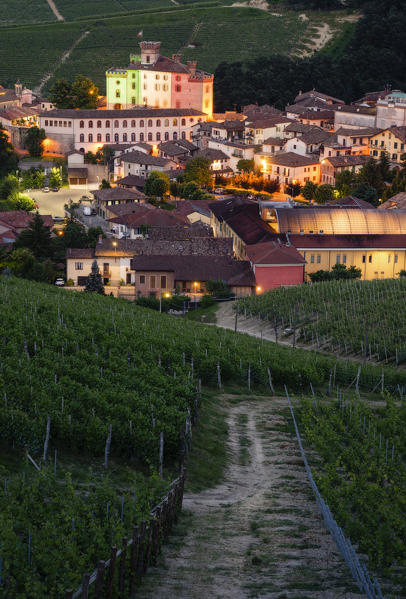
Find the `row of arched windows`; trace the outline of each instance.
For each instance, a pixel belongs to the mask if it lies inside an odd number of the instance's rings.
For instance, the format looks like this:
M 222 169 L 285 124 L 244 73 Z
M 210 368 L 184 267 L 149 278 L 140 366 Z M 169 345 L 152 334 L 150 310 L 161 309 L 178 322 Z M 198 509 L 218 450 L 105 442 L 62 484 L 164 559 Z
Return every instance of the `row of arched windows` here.
M 96 120 L 96 128 L 102 128 L 103 124 L 101 120 Z M 169 119 L 164 119 L 163 126 L 167 127 L 171 124 Z M 137 125 L 136 120 L 131 120 L 130 123 L 131 128 L 135 128 Z M 111 120 L 106 120 L 104 126 L 109 129 L 111 125 Z M 124 120 L 122 123 L 121 128 L 128 128 L 128 121 Z M 94 128 L 94 122 L 90 119 L 88 122 L 88 128 Z M 147 127 L 154 127 L 153 122 L 151 118 L 147 122 Z M 161 120 L 157 119 L 155 124 L 156 128 L 162 126 Z M 145 122 L 142 118 L 139 122 L 139 127 L 145 127 Z M 118 120 L 114 120 L 114 128 L 119 128 L 120 124 Z M 174 118 L 172 122 L 173 127 L 178 125 L 178 119 Z M 81 120 L 79 125 L 80 129 L 85 127 L 85 121 Z M 186 119 L 182 117 L 181 122 L 181 126 L 186 126 Z M 190 122 L 193 122 L 193 119 L 190 119 Z
M 135 132 L 128 135 L 129 134 L 123 133 L 121 143 L 135 142 L 137 141 Z M 138 141 L 142 142 L 146 141 L 151 142 L 153 141 L 153 137 L 152 133 L 148 133 L 146 139 L 144 133 L 140 133 Z M 160 141 L 163 139 L 167 142 L 169 139 L 169 132 L 165 132 L 162 139 L 161 132 L 156 132 L 156 141 Z M 102 136 L 99 132 L 96 136 L 96 143 L 103 143 Z M 118 133 L 113 136 L 114 143 L 120 143 L 120 137 Z M 105 143 L 110 143 L 112 140 L 110 134 L 105 134 Z M 94 137 L 91 132 L 87 137 L 88 137 L 87 143 L 93 143 Z M 80 133 L 80 143 L 85 143 L 85 135 Z M 181 134 L 181 139 L 186 139 L 186 134 L 184 130 Z M 175 131 L 173 134 L 173 140 L 177 140 L 178 137 Z

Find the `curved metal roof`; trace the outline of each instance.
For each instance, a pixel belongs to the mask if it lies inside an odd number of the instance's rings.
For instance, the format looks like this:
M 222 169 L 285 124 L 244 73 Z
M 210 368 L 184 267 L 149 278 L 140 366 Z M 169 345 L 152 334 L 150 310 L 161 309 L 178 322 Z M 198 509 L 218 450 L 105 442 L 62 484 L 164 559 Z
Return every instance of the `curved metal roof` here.
M 359 235 L 382 234 L 406 234 L 406 210 L 375 210 L 339 207 L 341 208 L 275 208 L 274 211 L 277 218 L 279 233 L 306 234 L 329 234 L 338 235 L 355 234 Z

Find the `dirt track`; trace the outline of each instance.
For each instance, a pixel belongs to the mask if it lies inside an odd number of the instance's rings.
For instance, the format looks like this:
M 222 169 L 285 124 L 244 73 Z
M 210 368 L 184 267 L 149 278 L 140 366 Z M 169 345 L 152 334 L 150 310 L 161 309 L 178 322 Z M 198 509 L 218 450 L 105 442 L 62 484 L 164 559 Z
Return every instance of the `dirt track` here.
M 198 494 L 186 494 L 181 522 L 186 530 L 186 538 L 173 536 L 164 550 L 160 566 L 150 571 L 137 595 L 141 599 L 247 599 L 253 597 L 276 599 L 352 599 L 364 597 L 355 590 L 349 573 L 320 517 L 299 455 L 295 438 L 285 431 L 284 399 L 252 399 L 228 407 L 230 461 L 225 480 L 221 485 Z M 227 402 L 227 396 L 223 396 L 222 401 Z

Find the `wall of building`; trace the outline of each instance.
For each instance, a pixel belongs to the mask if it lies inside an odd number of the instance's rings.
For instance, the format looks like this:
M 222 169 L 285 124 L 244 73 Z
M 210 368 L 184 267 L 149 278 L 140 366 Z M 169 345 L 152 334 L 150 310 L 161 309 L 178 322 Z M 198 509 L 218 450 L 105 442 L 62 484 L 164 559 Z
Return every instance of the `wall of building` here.
M 306 260 L 305 270 L 306 276 L 310 273 L 320 270 L 330 270 L 337 263 L 345 264 L 347 267 L 354 266 L 361 269 L 361 276 L 362 280 L 370 280 L 378 278 L 396 278 L 400 270 L 405 269 L 406 265 L 406 252 L 404 249 L 394 250 L 368 250 L 336 249 L 338 250 L 325 249 L 305 250 L 298 248 L 299 251 Z
M 393 126 L 406 126 L 406 98 L 400 102 L 382 101 L 377 103 L 377 108 L 376 127 L 384 129 Z
M 153 272 L 144 272 L 136 271 L 135 276 L 136 290 L 137 294 L 144 296 L 149 296 L 154 295 L 159 298 L 161 294 L 170 293 L 174 292 L 175 286 L 174 273 L 165 271 Z M 162 281 L 162 277 L 165 277 L 165 281 Z M 160 286 L 165 282 L 165 286 Z
M 100 273 L 104 280 L 104 264 L 108 264 L 108 276 L 106 277 L 112 285 L 118 285 L 121 279 L 126 281 L 128 272 L 130 274 L 130 257 L 121 257 L 107 256 L 105 257 L 98 257 L 97 261 Z M 72 279 L 77 286 L 78 277 L 86 277 L 90 274 L 93 261 L 93 258 L 69 258 L 67 261 L 67 280 Z M 77 265 L 81 265 L 81 268 L 77 268 Z M 134 281 L 134 276 L 132 278 Z
M 372 114 L 368 114 L 353 112 L 344 112 L 337 110 L 334 114 L 334 129 L 335 131 L 342 127 L 352 128 L 361 127 L 372 127 L 379 126 L 376 123 L 376 115 Z
M 401 156 L 405 151 L 406 144 L 399 139 L 389 130 L 385 130 L 372 137 L 370 141 L 369 154 L 375 158 L 379 158 L 383 152 L 388 152 L 391 162 L 401 163 Z
M 254 269 L 257 287 L 257 293 L 261 293 L 284 285 L 297 285 L 302 283 L 304 279 L 304 269 L 303 265 L 291 265 L 293 266 L 274 265 L 266 266 L 256 265 Z

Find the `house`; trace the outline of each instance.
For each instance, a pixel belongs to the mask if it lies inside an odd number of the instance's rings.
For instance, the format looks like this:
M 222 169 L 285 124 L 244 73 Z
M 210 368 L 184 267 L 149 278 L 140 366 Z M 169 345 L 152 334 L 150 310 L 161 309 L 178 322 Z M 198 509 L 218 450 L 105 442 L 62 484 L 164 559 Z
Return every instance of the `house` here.
M 292 120 L 282 115 L 266 115 L 245 121 L 245 139 L 247 143 L 251 143 L 255 145 L 259 145 L 263 144 L 264 140 L 270 137 L 283 137 L 285 127 L 292 123 Z
M 145 188 L 146 179 L 142 177 L 139 177 L 135 175 L 129 175 L 127 176 L 116 180 L 115 183 L 118 187 L 143 192 L 144 186 Z
M 103 218 L 107 221 L 112 218 L 123 216 L 127 214 L 136 213 L 140 213 L 146 209 L 151 210 L 158 210 L 154 205 L 147 202 L 130 201 L 126 201 L 118 204 L 104 203 L 104 210 L 105 216 L 101 218 Z M 106 223 L 108 230 L 111 226 Z
M 284 147 L 284 152 L 293 152 L 305 156 L 309 154 L 315 154 L 320 152 L 320 148 L 326 144 L 330 144 L 335 142 L 336 138 L 334 134 L 330 133 L 319 127 L 313 127 L 311 130 L 298 137 L 294 137 L 286 140 Z
M 209 205 L 212 201 L 203 200 L 195 201 L 195 202 L 188 200 L 177 201 L 175 211 L 172 212 L 179 215 L 186 216 L 190 223 L 201 222 L 207 225 L 210 225 L 210 212 Z
M 131 267 L 135 274 L 135 281 L 137 293 L 144 296 L 159 297 L 168 292 L 172 293 L 177 289 L 183 294 L 190 294 L 194 296 L 200 296 L 206 292 L 206 281 L 221 279 L 229 286 L 232 293 L 239 297 L 250 295 L 255 291 L 255 278 L 249 262 L 234 259 L 227 256 L 206 256 L 198 255 L 194 256 L 180 255 L 173 256 L 165 255 L 158 255 L 150 256 L 143 255 L 132 258 Z
M 121 155 L 114 159 L 114 180 L 122 179 L 129 175 L 133 175 L 147 179 L 151 171 L 158 171 L 162 172 L 177 167 L 178 163 L 171 159 L 150 155 L 140 151 L 133 151 Z
M 400 192 L 384 202 L 378 206 L 378 210 L 406 210 L 406 192 Z
M 334 132 L 341 128 L 347 127 L 352 129 L 359 128 L 379 127 L 376 120 L 376 111 L 375 107 L 354 105 L 340 105 L 334 113 Z
M 140 143 L 156 144 L 162 141 L 181 139 L 191 139 L 193 125 L 208 118 L 206 114 L 192 108 L 134 108 L 119 110 L 92 110 L 56 109 L 39 114 L 39 126 L 45 130 L 46 136 L 46 146 L 48 150 L 60 153 L 66 153 L 75 149 L 85 153 L 89 151 L 95 153 L 105 145 L 127 143 Z
M 255 156 L 255 161 L 256 165 L 262 172 L 264 177 L 270 179 L 275 179 L 280 183 L 282 187 L 298 183 L 304 185 L 308 180 L 318 184 L 320 181 L 320 165 L 318 156 L 313 156 L 309 155 L 303 156 L 297 153 L 291 152 L 285 152 L 273 155 L 267 155 L 262 152 L 258 152 Z
M 386 129 L 392 127 L 406 127 L 406 93 L 397 90 L 393 90 L 383 98 L 378 99 L 376 103 L 376 126 L 382 129 Z
M 370 141 L 380 130 L 376 126 L 362 129 L 340 128 L 335 132 L 338 144 L 342 146 L 351 148 L 351 154 L 369 154 Z
M 298 104 L 286 107 L 286 114 L 289 118 L 298 120 L 304 124 L 316 126 L 329 130 L 333 129 L 334 119 L 334 110 L 322 103 L 323 107 L 321 108 L 313 107 L 308 107 L 302 104 Z M 317 105 L 314 99 L 313 104 Z
M 210 162 L 210 170 L 216 174 L 220 174 L 227 175 L 232 174 L 232 170 L 229 164 L 230 160 L 228 154 L 221 150 L 208 147 L 200 150 L 196 153 L 196 157 L 200 157 L 208 159 Z
M 130 204 L 137 203 L 144 204 L 146 200 L 146 196 L 141 192 L 134 189 L 129 189 L 118 187 L 114 188 L 106 189 L 97 189 L 92 191 L 94 199 L 93 207 L 98 215 L 105 219 L 108 217 L 108 208 L 111 206 L 116 206 L 124 204 Z
M 321 182 L 330 184 L 334 186 L 336 174 L 345 170 L 349 170 L 356 173 L 370 160 L 370 157 L 363 154 L 357 155 L 344 155 L 328 157 L 323 157 L 321 161 Z
M 250 262 L 256 279 L 256 289 L 257 293 L 261 293 L 282 286 L 301 284 L 304 280 L 304 274 L 305 260 L 295 247 L 287 243 L 285 244 L 275 241 L 270 241 L 263 243 L 259 243 L 255 245 L 247 246 L 246 251 L 247 258 Z
M 147 234 L 150 229 L 156 227 L 170 227 L 190 222 L 185 215 L 161 209 L 152 210 L 147 207 L 142 210 L 138 210 L 130 213 L 121 214 L 112 218 L 108 219 L 111 232 L 119 238 L 124 237 L 131 239 L 135 239 L 140 236 Z
M 210 116 L 213 111 L 213 83 L 214 79 L 213 74 L 197 69 L 197 61 L 188 61 L 186 65 L 180 62 L 180 54 L 174 54 L 171 59 L 160 54 L 161 42 L 143 41 L 139 43 L 140 53 L 130 55 L 130 65 L 123 67 L 112 67 L 106 71 L 107 109 L 127 109 L 137 106 L 148 106 L 158 108 L 196 109 Z
M 14 243 L 18 236 L 23 230 L 28 228 L 33 219 L 33 213 L 28 213 L 22 210 L 11 210 L 13 211 L 0 212 L 0 245 L 10 246 Z M 53 219 L 51 215 L 41 215 L 41 217 L 45 226 L 51 229 L 54 225 Z
M 169 159 L 173 162 L 177 164 L 186 162 L 188 158 L 192 157 L 198 150 L 198 146 L 186 140 L 178 140 L 174 141 L 161 142 L 157 148 L 157 153 L 159 157 Z
M 227 166 L 234 172 L 238 172 L 238 162 L 241 160 L 254 160 L 255 147 L 251 144 L 247 144 L 242 141 L 230 141 L 209 139 L 207 147 L 210 149 L 219 150 L 228 156 Z
M 319 106 L 324 107 L 327 105 L 345 104 L 346 103 L 342 100 L 334 97 L 323 93 L 313 89 L 306 92 L 299 91 L 298 95 L 294 99 L 295 104 L 300 104 L 308 106 L 312 105 L 311 101 L 316 100 L 319 104 Z
M 384 130 L 380 130 L 370 137 L 369 155 L 375 158 L 377 158 L 387 153 L 390 161 L 396 164 L 400 164 L 402 161 L 402 156 L 406 151 L 406 125 L 404 126 L 393 126 Z
M 102 164 L 92 164 L 86 161 L 85 156 L 82 152 L 74 151 L 67 153 L 68 173 L 68 179 L 70 188 L 83 189 L 98 189 L 102 181 L 109 178 L 108 165 Z
M 206 140 L 211 139 L 221 141 L 234 141 L 243 140 L 244 136 L 245 127 L 243 122 L 239 120 L 227 120 L 222 122 L 214 121 L 203 121 L 193 126 L 193 130 L 192 139 L 202 148 L 206 147 Z
M 296 120 L 291 122 L 284 128 L 283 135 L 283 139 L 287 139 L 295 137 L 299 137 L 312 130 L 316 127 L 313 125 L 304 124 L 297 120 Z

